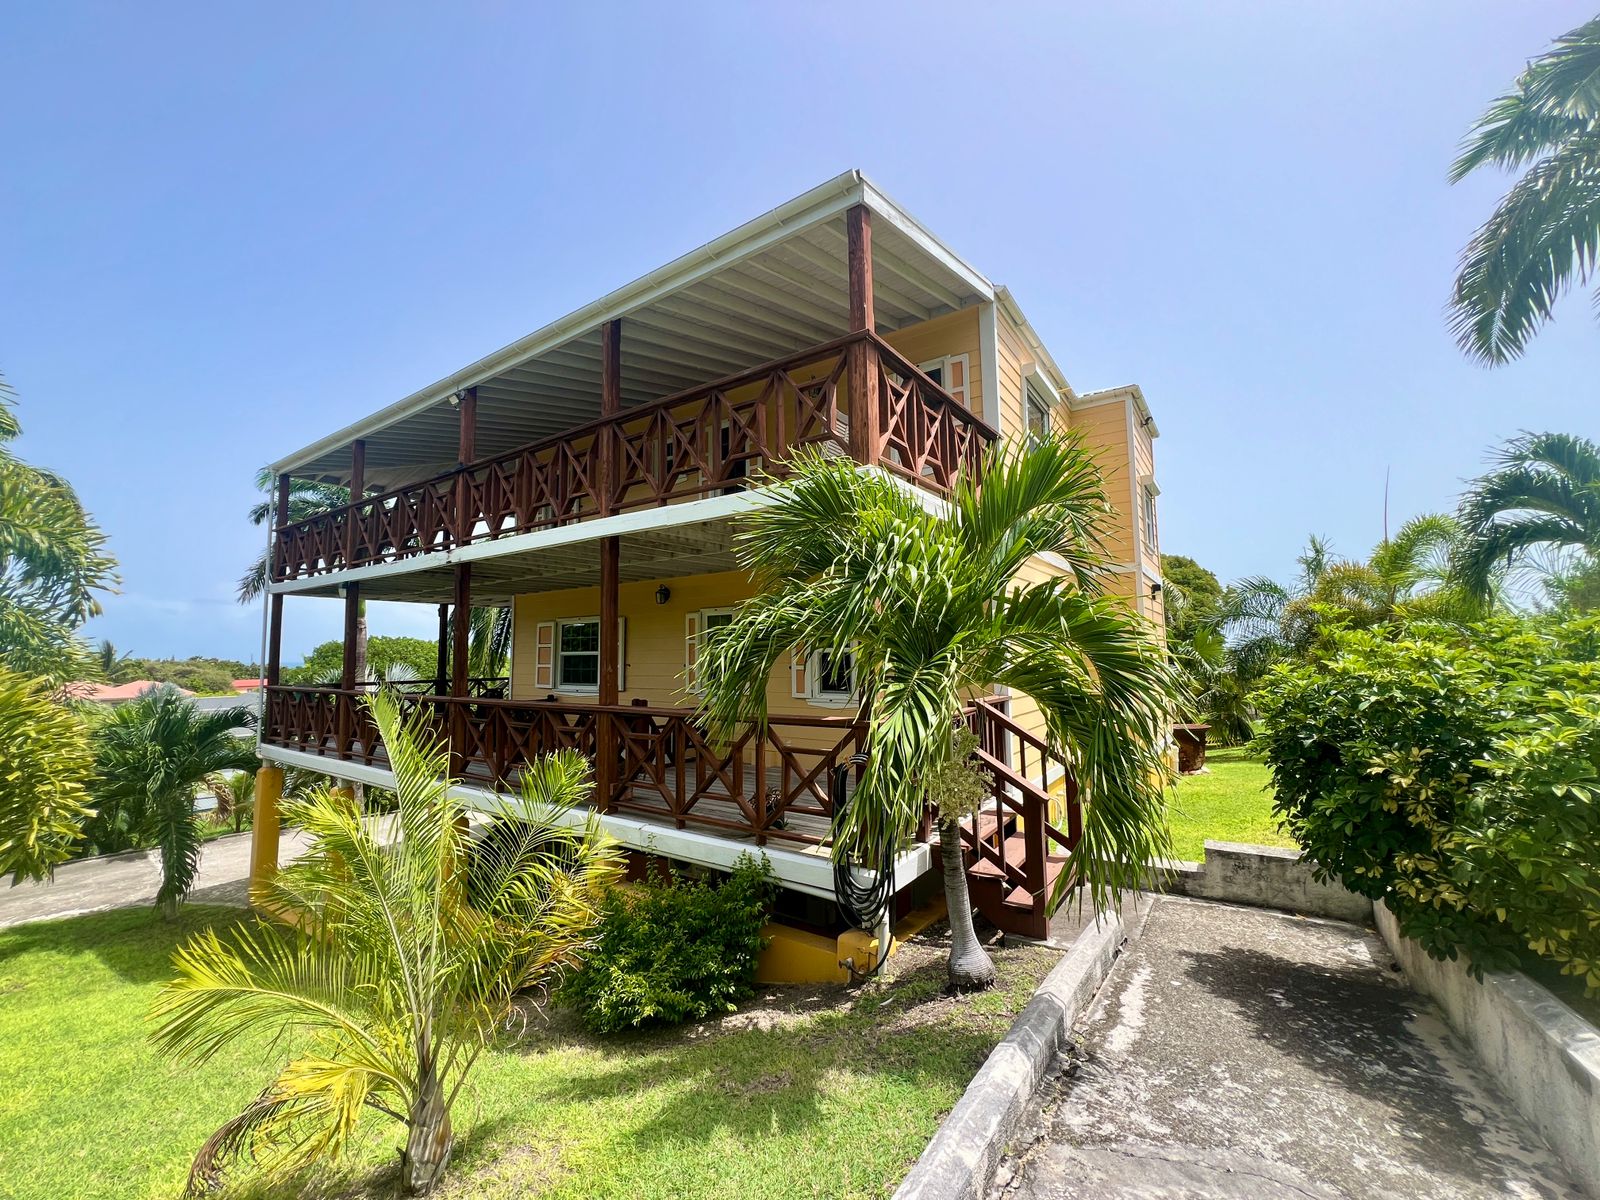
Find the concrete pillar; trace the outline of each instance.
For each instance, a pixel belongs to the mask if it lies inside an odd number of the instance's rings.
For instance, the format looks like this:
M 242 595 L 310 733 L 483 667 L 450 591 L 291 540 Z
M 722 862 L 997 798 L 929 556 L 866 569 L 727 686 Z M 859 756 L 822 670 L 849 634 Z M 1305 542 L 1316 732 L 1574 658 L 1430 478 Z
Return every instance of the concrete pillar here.
M 280 826 L 279 806 L 284 788 L 284 772 L 281 767 L 264 763 L 256 773 L 251 851 L 251 866 L 249 891 L 252 904 L 259 905 L 264 901 L 267 889 L 278 869 Z

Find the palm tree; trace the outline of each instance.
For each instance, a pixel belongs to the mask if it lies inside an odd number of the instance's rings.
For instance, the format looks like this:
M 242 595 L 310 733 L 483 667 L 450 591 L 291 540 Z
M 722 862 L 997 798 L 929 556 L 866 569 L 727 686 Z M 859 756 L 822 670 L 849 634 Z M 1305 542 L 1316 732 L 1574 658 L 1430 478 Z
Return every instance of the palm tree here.
M 1451 516 L 1424 513 L 1407 521 L 1396 533 L 1377 544 L 1365 561 L 1338 558 L 1326 542 L 1314 536 L 1298 560 L 1300 571 L 1294 583 L 1283 585 L 1264 577 L 1250 577 L 1230 586 L 1222 603 L 1220 620 L 1236 673 L 1257 680 L 1274 661 L 1308 653 L 1330 625 L 1362 628 L 1410 619 L 1468 620 L 1484 614 L 1486 599 L 1475 598 L 1457 583 L 1454 564 L 1465 540 L 1461 525 Z
M 217 772 L 206 777 L 202 784 L 217 800 L 213 818 L 217 824 L 232 822 L 236 833 L 242 829 L 244 819 L 253 813 L 257 775 L 255 771 L 246 769 Z M 321 776 L 296 768 L 283 768 L 284 776 L 280 793 L 280 802 L 307 796 L 313 788 L 321 784 Z
M 58 702 L 50 682 L 0 668 L 0 875 L 11 875 L 13 885 L 25 879 L 45 879 L 56 865 L 66 860 L 83 834 L 92 756 L 85 726 L 71 708 Z
M 364 1110 L 375 1110 L 406 1125 L 400 1180 L 407 1194 L 430 1193 L 448 1166 L 454 1142 L 451 1107 L 483 1049 L 516 1012 L 519 995 L 547 987 L 590 938 L 601 893 L 621 876 L 621 857 L 593 822 L 574 828 L 569 811 L 589 790 L 588 766 L 574 751 L 564 751 L 532 763 L 522 777 L 520 804 L 506 803 L 498 836 L 482 840 L 472 855 L 470 898 L 461 875 L 471 842 L 465 809 L 451 793 L 447 748 L 414 721 L 404 721 L 393 697 L 381 692 L 370 705 L 391 759 L 398 795 L 392 842 L 337 793 L 325 790 L 286 806 L 285 816 L 310 835 L 310 851 L 277 874 L 272 902 L 297 916 L 292 938 L 267 925 L 239 930 L 226 941 L 211 930 L 196 936 L 176 956 L 177 977 L 157 998 L 155 1040 L 163 1050 L 189 1063 L 202 1062 L 234 1039 L 268 1032 L 309 1040 L 254 1101 L 219 1128 L 198 1152 L 191 1174 L 191 1193 L 211 1189 L 229 1162 L 244 1155 L 275 1175 L 338 1159 Z
M 59 476 L 19 460 L 8 446 L 20 433 L 10 387 L 0 377 L 0 664 L 20 673 L 41 676 L 60 684 L 95 672 L 94 655 L 77 635 L 78 627 L 101 610 L 97 594 L 115 587 L 115 560 L 105 551 L 106 539 L 91 520 L 71 487 Z
M 1578 436 L 1556 433 L 1524 434 L 1508 442 L 1495 456 L 1496 468 L 1472 483 L 1460 505 L 1460 522 L 1467 535 L 1458 571 L 1462 586 L 1475 596 L 1486 596 L 1492 589 L 1496 571 L 1508 570 L 1538 551 L 1574 551 L 1588 560 L 1600 555 L 1600 445 Z
M 176 689 L 164 684 L 115 709 L 94 731 L 97 812 L 91 824 L 91 836 L 101 841 L 100 849 L 113 849 L 118 838 L 125 837 L 130 845 L 155 844 L 161 849 L 162 879 L 156 900 L 167 919 L 174 919 L 197 874 L 203 835 L 194 805 L 198 788 L 207 778 L 228 770 L 249 770 L 255 766 L 254 742 L 235 735 L 235 730 L 255 725 L 255 712 L 244 707 L 202 712 Z
M 1552 49 L 1529 64 L 1510 93 L 1496 100 L 1474 126 L 1450 172 L 1453 183 L 1489 164 L 1509 171 L 1527 168 L 1463 251 L 1451 301 L 1451 324 L 1462 350 L 1490 366 L 1519 357 L 1536 330 L 1549 319 L 1556 300 L 1575 280 L 1586 284 L 1600 253 L 1600 96 L 1595 81 L 1600 78 L 1600 16 L 1559 38 Z
M 921 820 L 931 781 L 949 776 L 958 743 L 951 735 L 970 695 L 998 684 L 1034 699 L 1043 715 L 1050 741 L 1075 770 L 1086 808 L 1083 836 L 1061 886 L 1085 885 L 1096 905 L 1140 883 L 1152 858 L 1168 857 L 1160 751 L 1178 697 L 1174 674 L 1144 628 L 1118 602 L 1102 597 L 1102 533 L 1110 510 L 1093 457 L 1070 436 L 988 453 L 980 489 L 971 478 L 959 481 L 947 505 L 933 510 L 911 488 L 820 454 L 800 455 L 775 505 L 749 517 L 736 549 L 759 589 L 730 624 L 709 634 L 699 661 L 705 690 L 703 713 L 715 736 L 727 738 L 742 720 L 765 721 L 769 674 L 797 646 L 853 657 L 869 756 L 859 785 L 834 832 L 834 857 L 880 871 Z M 958 988 L 986 986 L 994 968 L 975 938 L 955 809 L 937 814 L 952 935 L 949 980 Z M 1061 556 L 1068 575 L 1024 585 L 1017 574 L 1044 552 Z

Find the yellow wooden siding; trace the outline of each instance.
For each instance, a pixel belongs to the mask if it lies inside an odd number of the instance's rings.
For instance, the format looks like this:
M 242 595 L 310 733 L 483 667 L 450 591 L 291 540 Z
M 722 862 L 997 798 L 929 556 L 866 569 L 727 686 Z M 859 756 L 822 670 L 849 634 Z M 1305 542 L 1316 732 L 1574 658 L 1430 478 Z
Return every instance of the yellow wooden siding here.
M 914 365 L 948 356 L 967 355 L 968 377 L 967 408 L 981 415 L 983 409 L 983 388 L 988 384 L 983 378 L 979 313 L 975 306 L 915 324 L 885 335 L 885 340 Z
M 692 707 L 699 698 L 685 688 L 687 615 L 710 609 L 733 608 L 754 593 L 747 574 L 736 571 L 677 578 L 624 583 L 619 586 L 619 615 L 625 620 L 623 687 L 618 691 L 621 704 L 637 699 L 657 707 Z M 514 601 L 511 698 L 540 700 L 553 693 L 560 698 L 593 703 L 594 693 L 567 692 L 538 685 L 535 675 L 537 629 L 542 622 L 599 614 L 599 589 L 591 587 L 516 596 Z M 829 718 L 849 715 L 854 709 L 795 698 L 791 690 L 790 657 L 785 655 L 773 672 L 768 689 L 769 712 L 773 715 L 798 715 Z M 658 605 L 655 594 L 662 585 L 670 589 L 667 603 Z M 792 734 L 800 744 L 812 744 L 812 739 L 797 731 Z
M 1024 373 L 1030 357 L 1020 334 L 1001 306 L 997 306 L 996 332 L 997 336 L 997 362 L 999 377 L 999 397 L 1000 433 L 1005 437 L 1021 435 L 1027 431 L 1024 410 Z
M 1110 402 L 1072 411 L 1071 428 L 1081 433 L 1086 445 L 1095 455 L 1101 471 L 1104 490 L 1115 512 L 1108 524 L 1107 551 L 1114 563 L 1127 564 L 1134 562 L 1135 545 L 1134 522 L 1138 515 L 1129 511 L 1132 497 L 1130 471 L 1130 449 L 1128 445 L 1128 402 Z

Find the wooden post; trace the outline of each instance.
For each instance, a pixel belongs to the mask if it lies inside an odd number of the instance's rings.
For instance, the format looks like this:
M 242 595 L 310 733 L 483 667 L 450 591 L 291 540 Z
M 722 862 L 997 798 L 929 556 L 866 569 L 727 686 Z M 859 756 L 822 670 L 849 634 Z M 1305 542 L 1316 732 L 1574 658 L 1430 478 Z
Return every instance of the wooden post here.
M 342 586 L 344 596 L 343 657 L 340 688 L 350 692 L 357 687 L 357 640 L 360 611 L 360 583 L 351 582 Z
M 471 605 L 471 565 L 463 563 L 454 567 L 454 590 L 450 695 L 445 726 L 450 747 L 449 772 L 452 778 L 461 778 L 467 763 L 463 748 L 467 745 L 467 707 L 464 701 L 468 691 L 468 663 L 470 647 Z
M 351 467 L 349 485 L 349 504 L 358 505 L 365 493 L 365 472 L 366 444 L 364 439 L 357 439 L 351 445 Z M 353 509 L 347 515 L 344 534 L 344 566 L 355 566 L 359 513 Z
M 462 390 L 459 397 L 458 465 L 465 466 L 473 462 L 476 457 L 477 401 L 477 389 L 473 387 Z
M 267 656 L 265 679 L 267 686 L 278 686 L 281 681 L 281 650 L 283 611 L 283 595 L 273 592 L 269 597 L 269 623 Z M 269 589 L 274 576 L 281 528 L 288 523 L 288 518 L 292 480 L 288 473 L 278 476 L 274 520 L 274 528 L 269 549 L 267 584 Z
M 620 538 L 612 536 L 600 540 L 600 583 L 598 703 L 603 707 L 619 704 L 619 594 Z M 620 753 L 616 733 L 616 715 L 601 713 L 597 728 L 595 773 L 598 799 L 603 812 L 611 809 Z M 615 416 L 621 412 L 621 323 L 619 318 L 602 325 L 602 366 L 601 417 Z M 607 436 L 600 446 L 601 512 L 611 512 L 616 478 L 615 439 Z
M 851 344 L 848 352 L 847 387 L 850 410 L 850 449 L 852 457 L 864 464 L 875 464 L 879 458 L 878 363 L 876 346 L 866 339 Z M 850 332 L 875 332 L 870 212 L 864 205 L 855 205 L 846 212 L 848 252 L 848 304 Z
M 602 418 L 617 416 L 621 411 L 621 320 L 616 318 L 601 327 L 601 382 L 600 413 Z M 614 490 L 617 482 L 618 463 L 616 453 L 616 440 L 611 429 L 603 427 L 596 433 L 596 466 L 598 511 L 602 515 L 610 514 L 615 508 Z
M 354 719 L 356 709 L 355 692 L 357 685 L 357 657 L 361 600 L 359 583 L 347 583 L 342 589 L 344 594 L 343 655 L 340 685 L 341 694 L 337 700 L 337 727 L 338 749 L 341 755 L 350 753 L 353 749 Z
M 602 707 L 618 705 L 620 644 L 619 591 L 620 541 L 616 536 L 600 540 L 599 666 L 598 701 Z M 603 712 L 598 722 L 596 780 L 598 798 L 603 811 L 611 811 L 621 749 L 616 734 L 617 714 Z
M 459 393 L 458 474 L 454 497 L 455 512 L 451 524 L 452 541 L 457 545 L 464 545 L 470 542 L 476 522 L 472 513 L 470 472 L 466 469 L 476 458 L 477 392 L 474 386 Z
M 467 696 L 470 643 L 471 609 L 471 563 L 460 563 L 454 567 L 454 615 L 451 672 L 451 695 L 458 699 Z
M 435 694 L 441 696 L 445 695 L 449 677 L 449 671 L 450 607 L 448 603 L 439 603 L 438 608 L 438 626 L 435 689 Z

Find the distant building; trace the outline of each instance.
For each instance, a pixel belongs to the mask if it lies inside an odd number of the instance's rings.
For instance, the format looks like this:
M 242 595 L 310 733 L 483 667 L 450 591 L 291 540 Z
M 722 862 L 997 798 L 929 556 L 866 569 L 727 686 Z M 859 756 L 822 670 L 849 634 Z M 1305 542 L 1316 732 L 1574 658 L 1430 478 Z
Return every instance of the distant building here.
M 231 683 L 234 690 L 239 693 L 258 693 L 264 685 L 264 680 L 260 678 L 233 679 Z
M 176 686 L 149 680 L 138 680 L 115 685 L 82 681 L 65 685 L 64 691 L 67 698 L 115 706 L 135 699 L 147 692 L 165 686 Z M 192 697 L 194 693 L 182 688 L 174 688 L 183 696 Z

